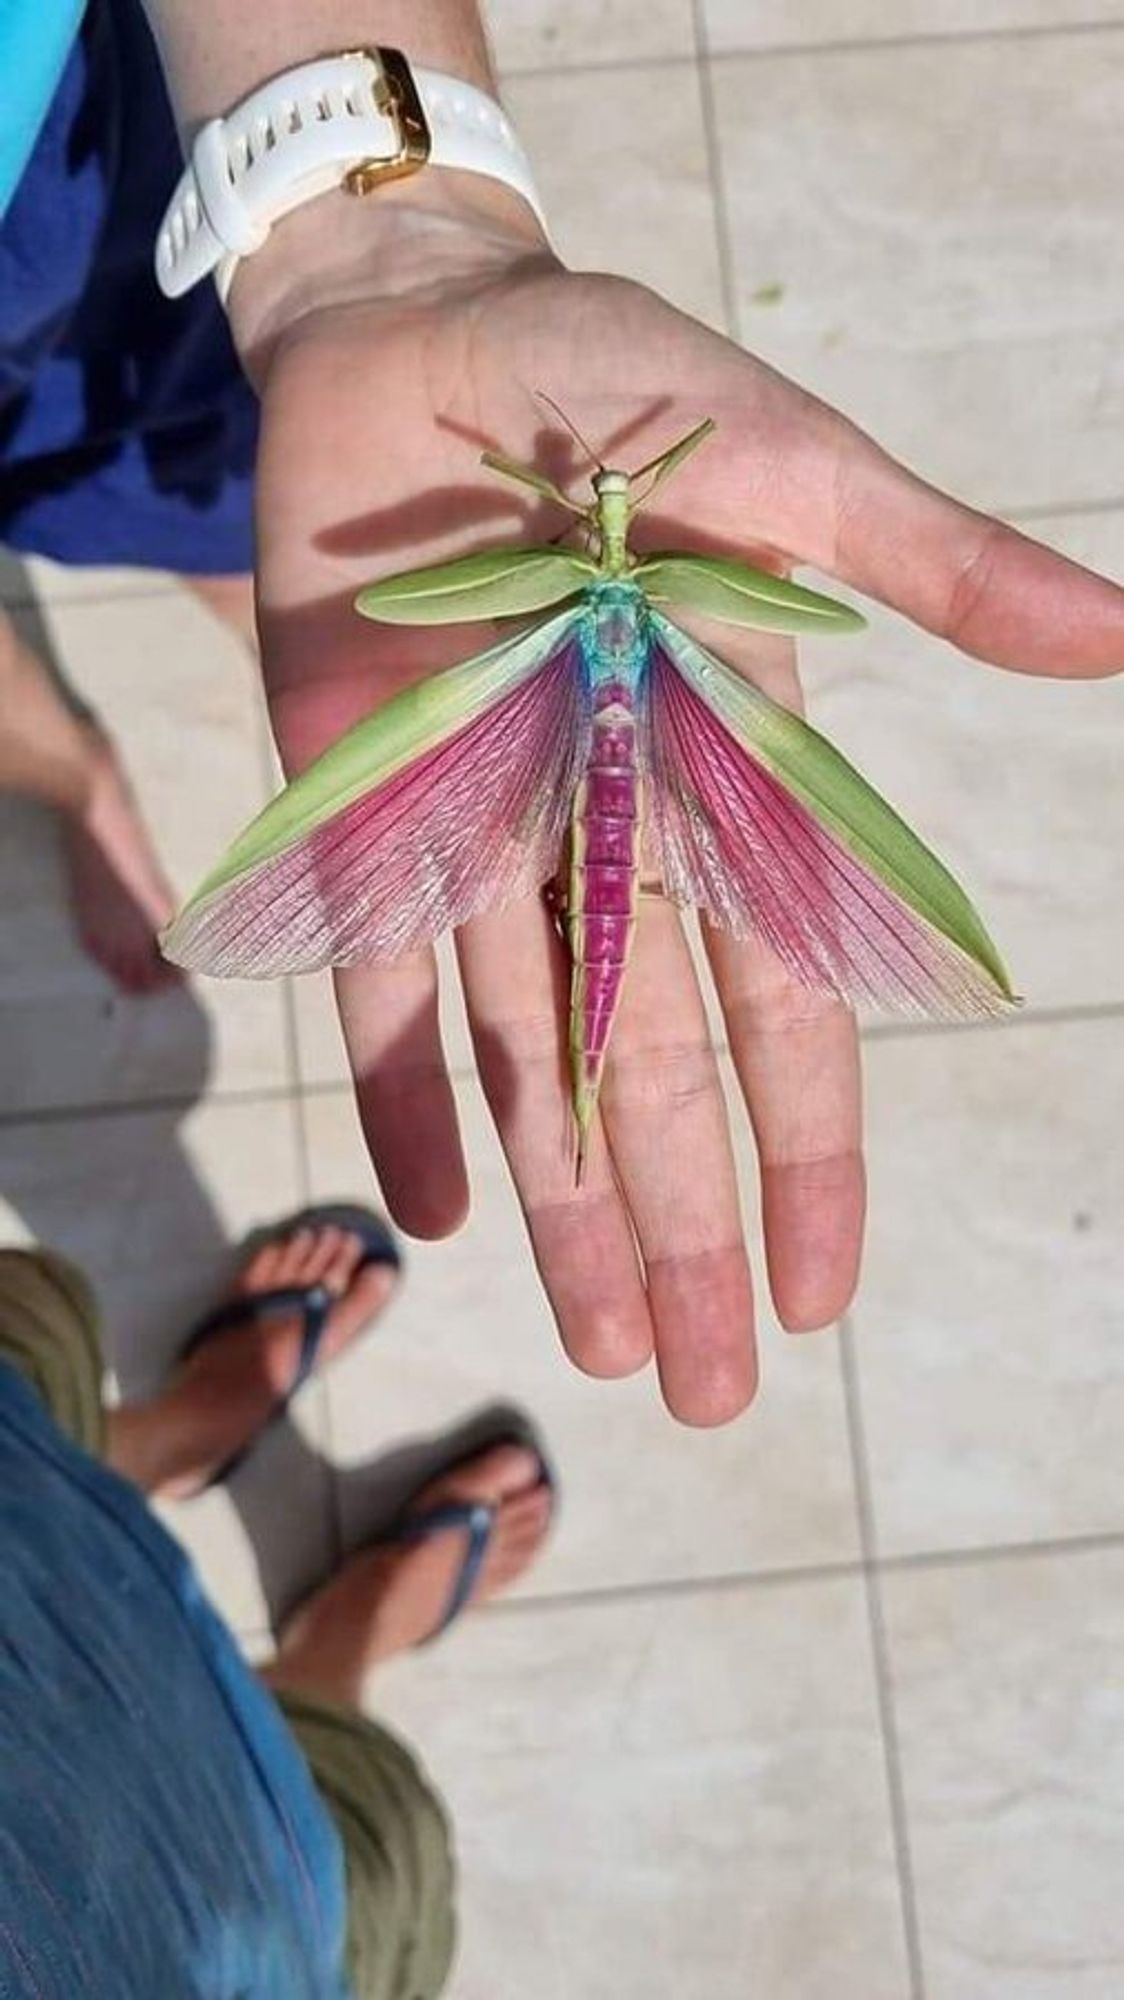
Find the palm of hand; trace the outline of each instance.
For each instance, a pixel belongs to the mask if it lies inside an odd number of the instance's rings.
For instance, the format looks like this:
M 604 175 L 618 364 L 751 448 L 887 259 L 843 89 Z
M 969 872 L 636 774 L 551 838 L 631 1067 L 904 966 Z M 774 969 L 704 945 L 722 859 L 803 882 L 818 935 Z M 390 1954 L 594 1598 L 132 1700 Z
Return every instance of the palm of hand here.
M 259 591 L 264 667 L 279 742 L 288 767 L 297 769 L 398 686 L 485 646 L 488 631 L 381 629 L 355 616 L 354 590 L 370 577 L 480 545 L 551 537 L 566 524 L 550 510 L 527 510 L 477 463 L 485 445 L 538 465 L 579 497 L 586 469 L 537 453 L 544 424 L 529 392 L 546 388 L 627 467 L 710 414 L 720 431 L 666 490 L 671 514 L 647 525 L 649 542 L 765 550 L 820 562 L 982 652 L 1050 670 L 1081 598 L 1090 657 L 1069 670 L 1102 671 L 1124 647 L 1120 593 L 922 488 L 825 407 L 636 286 L 530 269 L 429 297 L 337 307 L 300 322 L 275 355 L 264 387 L 259 492 Z M 536 898 L 478 918 L 458 935 L 457 952 L 479 1071 L 522 1202 L 539 1268 L 571 1359 L 594 1375 L 631 1373 L 655 1351 L 668 1407 L 685 1422 L 718 1423 L 744 1407 L 756 1383 L 752 1293 L 727 1118 L 696 972 L 677 914 L 657 899 L 644 901 L 586 1186 L 574 1188 L 566 1053 L 567 966 L 547 911 Z M 766 949 L 708 933 L 705 948 L 758 1148 L 769 1281 L 780 1320 L 794 1330 L 828 1324 L 845 1308 L 856 1282 L 864 1205 L 857 1042 L 849 1011 L 792 983 Z M 468 1197 L 453 1096 L 440 1050 L 434 965 L 428 956 L 339 973 L 336 983 L 365 1132 L 393 1214 L 414 1234 L 444 1235 L 461 1220 Z M 799 699 L 789 643 L 725 631 L 719 649 L 781 701 Z M 900 582 L 892 558 L 908 545 Z

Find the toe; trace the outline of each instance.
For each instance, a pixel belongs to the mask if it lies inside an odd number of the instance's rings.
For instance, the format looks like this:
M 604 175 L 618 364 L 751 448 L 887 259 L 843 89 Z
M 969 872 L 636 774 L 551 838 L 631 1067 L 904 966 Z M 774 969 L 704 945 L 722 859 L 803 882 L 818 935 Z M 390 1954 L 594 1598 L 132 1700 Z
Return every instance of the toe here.
M 333 1283 L 331 1274 L 340 1258 L 341 1246 L 345 1243 L 344 1233 L 334 1224 L 313 1225 L 311 1242 L 302 1263 L 299 1282 L 309 1286 L 319 1284 L 335 1294 L 345 1288 L 346 1276 L 343 1285 Z
M 449 1477 L 445 1489 L 469 1500 L 482 1500 L 499 1507 L 519 1495 L 533 1491 L 541 1479 L 541 1467 L 537 1454 L 527 1446 L 506 1442 L 487 1450 L 471 1463 Z
M 552 1497 L 550 1491 L 541 1481 L 531 1492 L 523 1492 L 508 1500 L 503 1506 L 500 1519 L 505 1532 L 512 1535 L 518 1534 L 525 1528 L 531 1532 L 538 1531 L 551 1513 Z
M 283 1247 L 276 1239 L 270 1239 L 263 1243 L 252 1254 L 239 1272 L 236 1287 L 239 1293 L 249 1293 L 271 1289 L 279 1282 L 278 1273 Z
M 363 1245 L 356 1233 L 335 1229 L 325 1232 L 326 1249 L 320 1279 L 336 1297 L 342 1297 L 348 1290 L 356 1274 L 363 1252 Z
M 396 1287 L 397 1271 L 389 1265 L 367 1264 L 356 1271 L 352 1263 L 350 1279 L 343 1288 L 331 1312 L 324 1347 L 325 1360 L 333 1357 L 361 1330 L 371 1325 L 386 1307 Z
M 311 1228 L 302 1225 L 282 1240 L 278 1271 L 278 1282 L 287 1285 L 303 1285 L 306 1281 L 305 1274 L 315 1248 L 316 1234 Z

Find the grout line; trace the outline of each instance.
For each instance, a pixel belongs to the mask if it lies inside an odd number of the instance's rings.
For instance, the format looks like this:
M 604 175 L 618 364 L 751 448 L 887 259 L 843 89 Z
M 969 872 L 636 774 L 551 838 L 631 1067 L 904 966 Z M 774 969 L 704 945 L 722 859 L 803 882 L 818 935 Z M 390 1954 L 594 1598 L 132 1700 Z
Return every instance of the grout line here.
M 1017 1561 L 1072 1556 L 1124 1548 L 1124 1529 L 1092 1531 L 1068 1536 L 1034 1538 L 1008 1544 L 986 1544 L 909 1552 L 876 1560 L 876 1566 L 880 1574 L 964 1568 L 1008 1560 Z
M 686 1600 L 702 1595 L 813 1585 L 824 1582 L 919 1572 L 978 1567 L 999 1562 L 1059 1558 L 1124 1548 L 1124 1529 L 1017 1543 L 931 1550 L 878 1558 L 843 1558 L 816 1563 L 784 1565 L 755 1571 L 720 1572 L 696 1577 L 653 1580 L 542 1593 L 529 1592 L 481 1607 L 490 1616 L 515 1616 L 551 1609 L 595 1610 L 610 1602 Z
M 1118 19 L 1093 18 L 1082 22 L 1031 24 L 1008 28 L 988 28 L 881 35 L 802 42 L 787 42 L 711 50 L 709 59 L 716 64 L 757 62 L 774 59 L 813 59 L 817 57 L 963 45 L 1022 43 L 1123 32 L 1124 26 Z M 501 89 L 508 82 L 577 77 L 624 72 L 670 70 L 681 69 L 686 54 L 673 52 L 665 55 L 638 58 L 632 55 L 552 66 L 503 67 L 500 72 Z
M 123 1118 L 189 1111 L 202 1104 L 233 1107 L 299 1099 L 303 1116 L 304 1100 L 349 1096 L 354 1088 L 349 1079 L 303 1081 L 295 1091 L 289 1082 L 243 1088 L 229 1087 L 157 1094 L 133 1101 L 98 1100 L 72 1105 L 52 1105 L 0 1111 L 0 1130 L 110 1118 Z M 875 1043 L 926 1039 L 935 1042 L 947 1036 L 1010 1034 L 1027 1029 L 1057 1026 L 1077 1026 L 1124 1018 L 1123 1000 L 1038 1010 L 1023 1009 L 1001 1019 L 961 1022 L 910 1022 L 877 1024 L 862 1027 L 863 1042 Z M 473 1065 L 453 1065 L 448 1073 L 455 1083 L 470 1083 L 478 1077 Z M 717 1054 L 729 1053 L 725 1040 L 713 1044 Z
M 726 185 L 718 130 L 702 0 L 692 0 L 692 22 L 695 45 L 695 65 L 699 91 L 718 259 L 723 318 L 730 339 L 739 340 L 739 319 Z
M 294 982 L 290 976 L 281 981 L 282 1034 L 293 1140 L 297 1165 L 299 1206 L 308 1207 L 313 1196 L 309 1139 L 301 1068 Z M 323 1375 L 316 1376 L 315 1402 L 325 1494 L 325 1508 L 330 1567 L 338 1569 L 343 1555 L 342 1513 L 328 1383 Z M 257 702 L 259 755 L 263 801 L 271 795 L 273 779 L 271 724 L 264 699 Z M 221 1101 L 221 1093 L 208 1093 L 208 1102 Z
M 542 1610 L 596 1610 L 606 1604 L 668 1600 L 686 1600 L 712 1594 L 730 1594 L 852 1578 L 862 1575 L 861 1562 L 843 1558 L 804 1566 L 798 1564 L 779 1566 L 754 1572 L 722 1572 L 695 1577 L 659 1579 L 504 1597 L 480 1608 L 493 1617 L 512 1617 Z
M 863 1041 L 886 1042 L 978 1033 L 988 1034 L 1055 1025 L 1091 1023 L 1120 1017 L 1124 1010 L 1124 1002 L 1107 1001 L 1038 1009 L 1018 1008 L 1006 1015 L 977 1020 L 932 1022 L 910 1021 L 875 1023 L 863 1026 L 861 1032 Z
M 973 45 L 983 43 L 1021 43 L 1069 37 L 1076 38 L 1121 30 L 1123 24 L 1117 19 L 1092 18 L 1082 22 L 1029 24 L 1007 28 L 969 28 L 942 33 L 938 30 L 895 34 L 837 38 L 808 42 L 786 42 L 742 48 L 720 48 L 713 52 L 712 60 L 736 62 L 768 58 L 798 59 L 845 54 L 904 50 L 916 47 L 938 49 L 951 45 Z
M 499 70 L 500 91 L 508 83 L 551 81 L 562 82 L 571 77 L 579 78 L 620 73 L 638 74 L 682 72 L 684 65 L 692 63 L 696 57 L 689 47 L 682 50 L 647 56 L 630 53 L 624 56 L 572 63 L 561 63 L 554 66 L 505 66 Z
M 299 1172 L 299 1192 L 302 1203 L 306 1205 L 311 1201 L 311 1180 L 309 1147 L 303 1088 L 300 1076 L 295 1004 L 291 978 L 283 980 L 282 1016 L 286 1066 L 290 1076 L 289 1094 L 292 1103 Z M 221 1101 L 221 1096 L 216 1094 L 207 1101 Z
M 846 1317 L 840 1324 L 840 1354 L 847 1426 L 858 1515 L 877 1704 L 882 1739 L 892 1839 L 898 1880 L 903 1936 L 909 1975 L 910 2000 L 924 2000 L 925 1988 L 917 1898 L 902 1770 L 892 1671 L 877 1558 L 877 1533 L 861 1405 L 861 1396 L 851 1323 Z
M 1036 503 L 1029 506 L 1013 506 L 1009 508 L 994 508 L 988 511 L 999 513 L 1010 523 L 1031 522 L 1071 516 L 1078 518 L 1108 516 L 1124 510 L 1124 495 L 1093 497 L 1061 504 Z

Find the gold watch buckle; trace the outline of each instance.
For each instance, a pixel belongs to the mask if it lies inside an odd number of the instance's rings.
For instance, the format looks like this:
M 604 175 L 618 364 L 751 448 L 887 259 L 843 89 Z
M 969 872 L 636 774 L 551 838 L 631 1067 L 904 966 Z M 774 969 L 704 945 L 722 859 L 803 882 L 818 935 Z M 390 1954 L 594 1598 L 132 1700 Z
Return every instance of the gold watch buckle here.
M 409 63 L 400 51 L 385 46 L 347 52 L 368 57 L 376 64 L 379 74 L 372 89 L 376 105 L 393 122 L 397 141 L 396 153 L 384 158 L 369 158 L 358 162 L 344 176 L 343 187 L 355 196 L 367 195 L 383 183 L 412 175 L 428 162 L 431 151 L 431 133 Z

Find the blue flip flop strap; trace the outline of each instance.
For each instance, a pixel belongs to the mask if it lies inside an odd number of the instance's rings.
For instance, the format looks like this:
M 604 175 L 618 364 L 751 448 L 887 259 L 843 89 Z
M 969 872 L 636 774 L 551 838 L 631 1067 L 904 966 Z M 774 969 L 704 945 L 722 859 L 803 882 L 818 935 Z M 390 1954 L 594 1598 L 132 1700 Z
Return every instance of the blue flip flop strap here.
M 443 1633 L 456 1619 L 471 1596 L 484 1562 L 496 1520 L 496 1509 L 485 1502 L 458 1502 L 450 1501 L 408 1517 L 379 1538 L 381 1542 L 406 1544 L 424 1541 L 440 1533 L 455 1529 L 465 1532 L 464 1554 L 442 1616 L 424 1643 L 429 1643 Z
M 197 1323 L 181 1352 L 184 1359 L 207 1341 L 239 1326 L 298 1311 L 302 1318 L 301 1344 L 295 1376 L 284 1398 L 287 1403 L 313 1370 L 334 1297 L 324 1285 L 318 1283 L 310 1286 L 281 1287 L 265 1292 L 244 1295 L 227 1300 Z
M 240 1467 L 264 1431 L 283 1418 L 293 1398 L 314 1369 L 334 1297 L 323 1284 L 300 1287 L 286 1287 L 230 1299 L 198 1323 L 181 1352 L 185 1358 L 202 1344 L 240 1325 L 296 1311 L 302 1315 L 301 1342 L 295 1371 L 287 1390 L 277 1400 L 265 1423 L 256 1434 L 219 1466 L 207 1482 L 208 1488 L 225 1482 Z

